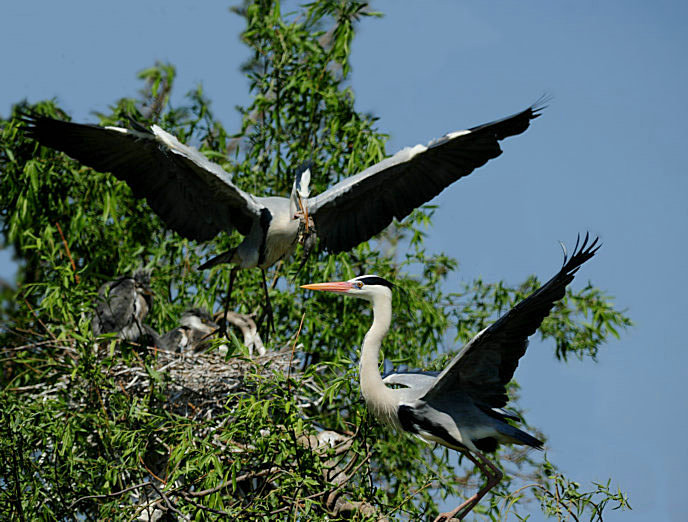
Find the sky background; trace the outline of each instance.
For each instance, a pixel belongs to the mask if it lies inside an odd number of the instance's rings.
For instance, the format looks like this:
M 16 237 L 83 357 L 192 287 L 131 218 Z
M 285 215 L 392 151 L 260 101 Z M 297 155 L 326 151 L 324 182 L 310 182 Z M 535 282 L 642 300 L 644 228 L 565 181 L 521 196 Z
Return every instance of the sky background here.
M 503 142 L 504 155 L 444 191 L 434 202 L 439 205 L 427 243 L 430 251 L 443 251 L 459 259 L 461 269 L 447 282 L 450 290 L 475 277 L 517 284 L 533 273 L 546 280 L 559 268 L 562 256 L 558 239 L 571 245 L 579 231 L 600 235 L 605 246 L 581 269 L 574 286 L 579 289 L 588 279 L 614 297 L 619 308 L 626 309 L 637 325 L 603 347 L 597 364 L 587 361 L 556 362 L 551 345 L 533 341 L 516 374 L 528 420 L 548 434 L 548 458 L 586 489 L 612 476 L 613 484 L 629 494 L 633 512 L 608 512 L 606 521 L 688 520 L 683 494 L 688 481 L 686 381 L 688 377 L 688 352 L 685 341 L 687 274 L 688 179 L 685 169 L 688 69 L 686 65 L 688 3 L 664 1 L 490 2 L 468 1 L 403 2 L 388 0 L 371 4 L 386 16 L 362 21 L 353 46 L 351 83 L 359 110 L 377 114 L 379 129 L 391 135 L 388 152 L 520 111 L 548 92 L 554 99 L 526 133 Z M 235 105 L 249 103 L 248 83 L 238 70 L 248 51 L 238 40 L 243 20 L 229 12 L 227 1 L 127 0 L 111 3 L 86 1 L 8 0 L 0 3 L 0 67 L 0 114 L 6 117 L 12 104 L 26 98 L 31 102 L 54 97 L 77 121 L 95 122 L 92 111 L 104 110 L 119 97 L 135 95 L 140 86 L 135 73 L 161 59 L 175 65 L 178 73 L 174 101 L 201 82 L 228 131 L 239 126 Z M 0 277 L 11 280 L 15 270 L 10 253 L 0 251 Z M 538 511 L 530 520 L 544 519 Z

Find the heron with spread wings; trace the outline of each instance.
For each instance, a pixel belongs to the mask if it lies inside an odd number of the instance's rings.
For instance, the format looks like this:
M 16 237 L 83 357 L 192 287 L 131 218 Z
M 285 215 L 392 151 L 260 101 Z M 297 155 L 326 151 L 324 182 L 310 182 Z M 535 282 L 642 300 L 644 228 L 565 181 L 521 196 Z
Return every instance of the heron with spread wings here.
M 502 472 L 481 452 L 495 452 L 499 443 L 519 444 L 541 449 L 543 442 L 510 424 L 506 420 L 519 421 L 518 417 L 503 409 L 507 402 L 506 386 L 512 378 L 519 360 L 525 353 L 529 338 L 549 314 L 556 302 L 564 297 L 566 288 L 582 264 L 591 258 L 599 248 L 597 239 L 590 242 L 587 233 L 583 242 L 577 241 L 570 259 L 565 255 L 561 270 L 546 283 L 469 341 L 440 373 L 426 372 L 392 373 L 383 378 L 378 369 L 381 344 L 391 325 L 393 284 L 381 277 L 366 274 L 347 281 L 302 285 L 304 289 L 333 292 L 370 301 L 373 309 L 373 323 L 363 340 L 360 362 L 360 388 L 367 406 L 379 421 L 404 432 L 410 433 L 428 442 L 434 442 L 461 452 L 488 476 L 486 485 L 451 512 L 441 514 L 435 521 L 448 520 L 456 516 L 463 518 L 502 477 Z
M 312 246 L 316 234 L 324 248 L 333 253 L 346 251 L 378 234 L 395 219 L 402 220 L 416 208 L 430 200 L 448 186 L 502 153 L 499 142 L 507 137 L 523 133 L 544 107 L 540 102 L 522 111 L 500 120 L 448 134 L 427 144 L 406 148 L 357 174 L 344 179 L 317 196 L 310 197 L 311 166 L 307 164 L 297 169 L 290 197 L 262 197 L 244 191 L 234 184 L 232 176 L 193 147 L 186 145 L 156 125 L 148 128 L 134 122 L 132 129 L 72 123 L 36 114 L 26 114 L 27 134 L 41 144 L 61 151 L 98 171 L 109 172 L 129 184 L 135 196 L 144 198 L 170 229 L 189 239 L 204 241 L 212 239 L 221 231 L 230 232 L 235 229 L 245 237 L 239 245 L 205 263 L 199 268 L 209 268 L 224 262 L 235 265 L 230 278 L 230 290 L 237 269 L 258 267 L 266 269 L 293 252 L 299 239 Z M 268 308 L 267 287 L 263 276 Z

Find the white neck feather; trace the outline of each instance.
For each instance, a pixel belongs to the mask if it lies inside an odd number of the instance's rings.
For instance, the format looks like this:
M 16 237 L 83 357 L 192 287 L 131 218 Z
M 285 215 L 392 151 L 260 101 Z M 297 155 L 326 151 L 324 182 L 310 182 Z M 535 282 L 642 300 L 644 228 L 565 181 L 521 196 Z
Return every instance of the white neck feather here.
M 383 382 L 378 367 L 381 344 L 390 327 L 392 314 L 391 298 L 380 295 L 373 298 L 373 324 L 365 336 L 362 347 L 360 363 L 360 385 L 362 394 L 369 409 L 379 421 L 397 427 L 397 419 L 396 410 L 399 404 L 393 389 L 387 387 Z

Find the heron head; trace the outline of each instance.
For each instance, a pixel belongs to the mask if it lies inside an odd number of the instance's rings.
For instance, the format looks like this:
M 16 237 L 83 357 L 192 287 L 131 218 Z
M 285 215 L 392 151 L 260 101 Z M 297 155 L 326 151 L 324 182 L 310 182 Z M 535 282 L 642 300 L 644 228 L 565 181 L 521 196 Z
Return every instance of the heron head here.
M 136 283 L 142 287 L 150 287 L 151 279 L 151 270 L 144 268 L 140 268 L 133 272 L 132 277 Z
M 292 198 L 300 198 L 305 201 L 310 195 L 311 170 L 313 166 L 313 163 L 309 161 L 301 165 L 296 169 L 296 173 L 292 193 Z
M 134 281 L 135 287 L 135 291 L 144 298 L 150 308 L 152 303 L 152 299 L 155 295 L 150 286 L 151 278 L 151 271 L 147 269 L 141 268 L 134 272 L 131 277 Z
M 309 284 L 300 286 L 302 288 L 312 290 L 334 292 L 372 301 L 379 297 L 384 297 L 391 298 L 391 294 L 394 284 L 383 278 L 376 275 L 364 275 L 345 281 Z

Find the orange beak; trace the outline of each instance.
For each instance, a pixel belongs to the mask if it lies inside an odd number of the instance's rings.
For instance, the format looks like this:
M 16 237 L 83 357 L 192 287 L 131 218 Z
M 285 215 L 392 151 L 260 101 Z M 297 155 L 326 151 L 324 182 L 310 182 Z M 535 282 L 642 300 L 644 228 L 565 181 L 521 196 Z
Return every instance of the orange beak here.
M 353 284 L 349 282 L 343 281 L 341 282 L 334 282 L 318 283 L 302 285 L 301 288 L 311 290 L 322 291 L 326 291 L 338 293 L 345 293 L 353 288 Z

